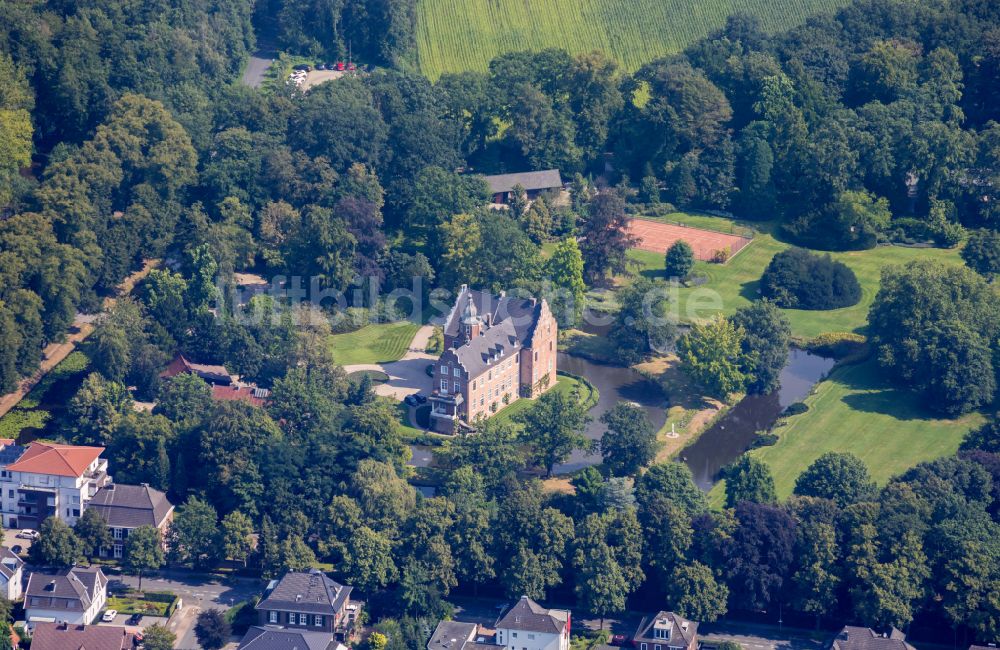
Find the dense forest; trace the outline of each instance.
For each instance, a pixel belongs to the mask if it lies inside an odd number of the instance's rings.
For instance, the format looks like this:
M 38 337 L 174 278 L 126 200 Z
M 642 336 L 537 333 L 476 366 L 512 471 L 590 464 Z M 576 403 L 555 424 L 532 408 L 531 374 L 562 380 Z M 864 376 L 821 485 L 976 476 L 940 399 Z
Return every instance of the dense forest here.
M 238 270 L 312 278 L 319 289 L 408 288 L 414 276 L 431 286 L 539 289 L 548 278 L 575 295 L 625 269 L 623 224 L 630 205 L 727 210 L 748 219 L 775 220 L 793 243 L 825 250 L 865 249 L 890 240 L 953 247 L 970 232 L 966 268 L 911 267 L 889 270 L 871 320 L 871 342 L 885 371 L 955 414 L 993 403 L 1000 349 L 994 276 L 1000 265 L 1000 4 L 987 0 L 863 0 L 774 36 L 743 15 L 680 55 L 652 62 L 630 76 L 600 52 L 574 57 L 560 50 L 503 55 L 484 73 L 445 74 L 435 83 L 393 65 L 412 39 L 412 2 L 267 2 L 256 9 L 234 0 L 0 2 L 0 391 L 37 368 L 43 346 L 64 337 L 77 312 L 97 313 L 103 297 L 147 258 L 169 261 L 100 319 L 91 340 L 92 369 L 58 426 L 66 441 L 107 446 L 113 475 L 122 482 L 149 482 L 180 504 L 171 536 L 172 561 L 203 569 L 225 557 L 248 562 L 270 576 L 323 561 L 366 596 L 395 650 L 424 647 L 417 619 L 441 616 L 452 590 L 556 597 L 600 616 L 652 601 L 704 622 L 729 612 L 789 611 L 821 621 L 949 628 L 957 638 L 996 641 L 1000 630 L 1000 433 L 993 422 L 971 436 L 960 454 L 921 465 L 878 488 L 851 455 L 824 456 L 799 479 L 794 498 L 779 504 L 767 468 L 748 456 L 728 472 L 726 510 L 712 510 L 682 464 L 616 461 L 574 476 L 575 496 L 553 495 L 529 476 L 542 465 L 545 421 L 583 421 L 569 402 L 543 397 L 528 441 L 509 425 L 492 425 L 449 446 L 436 498 L 419 498 L 408 482 L 397 412 L 362 381 L 348 380 L 325 342 L 332 326 L 312 310 L 258 295 L 242 313 L 217 295 Z M 255 44 L 252 22 L 269 25 L 280 45 L 314 56 L 353 56 L 383 67 L 300 92 L 290 85 L 266 94 L 237 84 L 238 71 Z M 572 180 L 572 205 L 515 206 L 508 217 L 484 209 L 487 186 L 478 174 L 551 167 Z M 206 363 L 219 363 L 273 391 L 267 407 L 212 401 L 207 384 L 187 375 L 162 382 L 158 373 L 177 351 Z M 788 337 L 779 315 L 764 303 L 736 316 L 746 353 Z M 776 376 L 758 357 L 719 389 L 771 390 Z M 615 334 L 624 359 L 656 337 L 677 337 L 632 326 Z M 359 290 L 350 306 L 376 318 L 393 317 L 393 308 Z M 681 349 L 694 357 L 702 334 L 742 344 L 717 323 L 681 339 Z M 834 306 L 856 302 L 856 281 L 839 277 Z M 132 399 L 157 400 L 155 413 L 134 412 Z M 612 427 L 644 420 L 624 412 Z M 554 254 L 543 257 L 541 244 L 559 239 Z

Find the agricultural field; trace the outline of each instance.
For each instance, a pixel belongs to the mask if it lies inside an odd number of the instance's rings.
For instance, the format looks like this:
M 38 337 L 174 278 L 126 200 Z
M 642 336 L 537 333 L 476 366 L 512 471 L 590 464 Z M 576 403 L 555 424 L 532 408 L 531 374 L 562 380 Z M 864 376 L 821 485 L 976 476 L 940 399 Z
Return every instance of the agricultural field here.
M 791 246 L 766 233 L 759 233 L 755 239 L 726 264 L 722 265 L 696 261 L 693 274 L 707 277 L 707 281 L 700 286 L 680 287 L 677 292 L 678 314 L 682 321 L 691 321 L 692 317 L 705 318 L 716 312 L 731 314 L 757 297 L 759 278 L 774 255 Z M 800 339 L 809 339 L 826 332 L 859 332 L 866 326 L 868 312 L 878 290 L 882 267 L 893 264 L 903 264 L 918 259 L 930 259 L 946 264 L 963 264 L 957 249 L 932 249 L 888 246 L 868 250 L 832 253 L 832 257 L 845 263 L 855 272 L 862 288 L 862 298 L 858 304 L 840 309 L 819 311 L 807 310 L 784 310 L 790 321 L 794 336 Z M 663 277 L 664 257 L 657 253 L 634 249 L 629 252 L 630 258 L 639 266 L 642 274 L 651 277 Z M 725 221 L 713 217 L 714 222 Z
M 604 51 L 628 71 L 634 71 L 647 62 L 680 51 L 689 44 L 723 25 L 729 15 L 740 12 L 759 16 L 766 30 L 775 31 L 802 23 L 810 14 L 847 5 L 846 0 L 420 0 L 417 5 L 417 64 L 424 74 L 435 81 L 442 73 L 486 69 L 490 60 L 502 53 L 556 47 L 563 48 L 574 54 L 596 50 Z
M 837 367 L 828 379 L 820 383 L 804 401 L 809 408 L 807 412 L 789 418 L 786 424 L 773 430 L 779 437 L 776 445 L 751 452 L 768 464 L 774 477 L 778 496 L 783 499 L 791 494 L 797 477 L 819 456 L 827 452 L 851 452 L 863 460 L 878 483 L 882 486 L 892 477 L 919 463 L 953 454 L 968 431 L 980 427 L 984 420 L 982 414 L 974 413 L 955 419 L 943 419 L 926 411 L 918 396 L 909 391 L 888 385 L 873 360 L 862 363 Z M 723 488 L 720 483 L 712 491 L 712 503 L 722 503 Z
M 408 348 L 420 325 L 405 320 L 391 323 L 370 324 L 355 331 L 331 336 L 330 341 L 336 364 L 347 365 L 390 362 L 400 359 Z

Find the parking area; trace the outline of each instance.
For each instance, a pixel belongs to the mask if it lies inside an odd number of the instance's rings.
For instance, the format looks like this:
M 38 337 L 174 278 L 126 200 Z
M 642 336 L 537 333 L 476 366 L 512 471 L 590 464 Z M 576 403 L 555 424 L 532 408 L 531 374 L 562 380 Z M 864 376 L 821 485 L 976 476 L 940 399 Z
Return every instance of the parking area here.
M 137 623 L 132 623 L 132 615 L 128 614 L 119 614 L 110 622 L 100 621 L 96 624 L 104 626 L 124 626 L 130 631 L 143 630 L 156 624 L 166 625 L 168 619 L 165 617 L 143 615 Z
M 11 549 L 15 552 L 23 555 L 27 553 L 31 546 L 31 540 L 18 537 L 20 534 L 20 529 L 14 530 L 3 530 L 3 538 L 2 545 L 7 548 Z

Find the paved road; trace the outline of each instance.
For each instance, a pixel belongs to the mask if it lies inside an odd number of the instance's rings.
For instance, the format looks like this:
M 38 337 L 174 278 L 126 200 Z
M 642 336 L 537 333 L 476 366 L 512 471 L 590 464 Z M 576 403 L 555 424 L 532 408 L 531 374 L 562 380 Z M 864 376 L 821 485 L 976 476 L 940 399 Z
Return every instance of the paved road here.
M 273 61 L 274 57 L 272 52 L 257 51 L 250 59 L 242 77 L 242 83 L 253 88 L 257 88 L 263 83 L 266 73 Z
M 716 643 L 729 640 L 739 643 L 747 650 L 821 650 L 826 643 L 814 638 L 808 631 L 795 628 L 787 628 L 780 629 L 773 626 L 744 623 L 733 623 L 721 622 L 713 624 L 706 624 L 699 631 L 699 637 L 703 642 Z

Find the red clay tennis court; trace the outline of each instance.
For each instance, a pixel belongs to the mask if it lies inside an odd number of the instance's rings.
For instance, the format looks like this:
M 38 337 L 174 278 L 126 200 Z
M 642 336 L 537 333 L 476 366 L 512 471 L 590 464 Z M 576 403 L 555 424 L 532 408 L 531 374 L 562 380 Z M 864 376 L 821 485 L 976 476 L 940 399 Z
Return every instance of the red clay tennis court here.
M 692 248 L 696 259 L 705 261 L 710 260 L 715 252 L 728 247 L 730 251 L 730 258 L 751 242 L 751 238 L 679 225 L 634 218 L 629 223 L 629 232 L 638 238 L 639 242 L 636 247 L 642 250 L 663 253 L 676 241 L 684 239 Z

